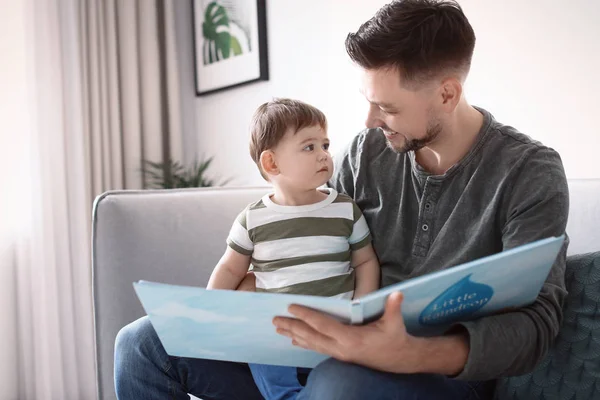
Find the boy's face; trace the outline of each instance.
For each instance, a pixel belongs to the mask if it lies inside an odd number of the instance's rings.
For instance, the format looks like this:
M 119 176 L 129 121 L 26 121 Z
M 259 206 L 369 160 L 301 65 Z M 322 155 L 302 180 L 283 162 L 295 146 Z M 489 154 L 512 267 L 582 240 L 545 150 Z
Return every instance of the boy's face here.
M 333 174 L 333 164 L 329 149 L 329 140 L 326 131 L 317 125 L 301 129 L 297 132 L 288 131 L 273 151 L 279 174 L 272 177 L 273 183 L 293 190 L 309 190 L 317 188 L 327 182 Z

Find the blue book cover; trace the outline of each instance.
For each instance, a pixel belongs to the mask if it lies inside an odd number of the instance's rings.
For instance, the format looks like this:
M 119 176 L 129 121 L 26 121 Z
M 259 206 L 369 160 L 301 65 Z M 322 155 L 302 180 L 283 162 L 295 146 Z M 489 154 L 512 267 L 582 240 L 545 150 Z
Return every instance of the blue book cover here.
M 314 296 L 215 290 L 142 281 L 134 283 L 135 290 L 167 353 L 174 356 L 313 368 L 328 356 L 293 346 L 290 339 L 276 333 L 272 320 L 275 316 L 291 316 L 287 310 L 289 305 L 298 304 L 322 311 L 345 323 L 360 324 L 374 320 L 383 314 L 386 299 L 392 292 L 401 291 L 405 297 L 402 312 L 408 332 L 414 335 L 425 336 L 442 334 L 451 324 L 505 311 L 531 304 L 537 297 L 563 243 L 564 236 L 541 240 L 444 270 L 388 286 L 356 300 L 338 299 Z

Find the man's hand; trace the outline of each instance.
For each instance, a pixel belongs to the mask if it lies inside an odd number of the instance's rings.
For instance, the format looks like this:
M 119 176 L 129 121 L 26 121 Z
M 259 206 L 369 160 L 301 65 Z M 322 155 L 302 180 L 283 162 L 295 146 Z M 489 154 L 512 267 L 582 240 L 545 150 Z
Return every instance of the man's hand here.
M 401 312 L 403 297 L 402 293 L 394 293 L 388 297 L 384 314 L 379 320 L 360 326 L 349 326 L 317 311 L 295 305 L 290 306 L 289 310 L 297 319 L 281 317 L 276 317 L 273 322 L 277 328 L 277 332 L 291 338 L 294 345 L 326 354 L 342 361 L 354 363 L 382 371 L 397 373 L 436 373 L 450 375 L 455 375 L 462 371 L 468 356 L 468 345 L 465 334 L 432 338 L 418 338 L 407 333 Z
M 255 276 L 253 272 L 247 272 L 246 276 L 244 278 L 240 283 L 236 289 L 236 290 L 241 291 L 252 291 L 252 292 L 256 291 L 256 289 Z

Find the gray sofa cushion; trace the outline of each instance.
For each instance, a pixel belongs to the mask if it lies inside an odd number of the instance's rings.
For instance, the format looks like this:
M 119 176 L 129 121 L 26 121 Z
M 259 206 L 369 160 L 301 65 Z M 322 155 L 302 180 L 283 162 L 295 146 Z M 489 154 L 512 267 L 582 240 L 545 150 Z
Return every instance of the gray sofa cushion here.
M 497 398 L 502 400 L 513 399 L 600 399 L 600 252 L 596 252 L 567 258 L 566 281 L 568 294 L 564 308 L 564 318 L 560 333 L 553 347 L 543 362 L 531 373 L 523 376 L 504 379 L 498 382 Z

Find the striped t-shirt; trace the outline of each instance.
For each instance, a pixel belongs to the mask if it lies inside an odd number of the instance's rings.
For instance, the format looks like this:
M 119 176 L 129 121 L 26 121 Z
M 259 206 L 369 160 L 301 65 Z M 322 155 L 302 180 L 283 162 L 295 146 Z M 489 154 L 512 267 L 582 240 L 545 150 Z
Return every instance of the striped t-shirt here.
M 371 243 L 371 236 L 366 222 L 360 210 L 350 197 L 338 193 L 333 189 L 323 189 L 329 193 L 327 199 L 314 204 L 299 206 L 282 206 L 274 203 L 270 198 L 271 194 L 265 196 L 260 200 L 247 206 L 237 217 L 231 229 L 227 242 L 228 246 L 239 253 L 251 256 L 251 261 L 256 278 L 256 291 L 314 295 L 332 297 L 352 298 L 355 284 L 355 275 L 351 265 L 351 253 Z

